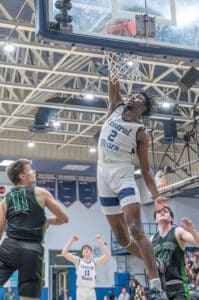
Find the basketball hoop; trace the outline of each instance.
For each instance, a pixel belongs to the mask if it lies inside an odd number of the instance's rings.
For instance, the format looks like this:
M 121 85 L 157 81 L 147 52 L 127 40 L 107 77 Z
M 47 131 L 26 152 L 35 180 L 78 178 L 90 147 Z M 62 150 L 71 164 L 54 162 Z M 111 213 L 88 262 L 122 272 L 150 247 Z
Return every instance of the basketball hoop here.
M 142 57 L 133 54 L 123 53 L 118 53 L 105 51 L 104 53 L 108 64 L 108 68 L 110 73 L 110 78 L 113 84 L 115 84 L 119 81 L 123 79 L 123 80 L 136 81 L 140 81 L 141 77 L 139 68 Z M 103 33 L 127 37 L 131 37 L 133 38 L 136 34 L 136 27 L 134 22 L 135 21 L 123 18 L 119 18 L 110 21 L 104 28 Z

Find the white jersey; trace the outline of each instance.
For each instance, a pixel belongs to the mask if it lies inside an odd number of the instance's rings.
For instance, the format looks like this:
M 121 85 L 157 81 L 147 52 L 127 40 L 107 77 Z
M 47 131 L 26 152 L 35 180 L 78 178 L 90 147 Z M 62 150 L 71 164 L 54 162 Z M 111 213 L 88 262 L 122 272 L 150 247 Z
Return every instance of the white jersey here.
M 80 288 L 95 288 L 96 280 L 96 264 L 98 264 L 100 259 L 101 258 L 96 259 L 86 260 L 83 258 L 79 258 L 78 256 L 74 256 L 75 262 L 76 272 L 77 278 L 76 282 L 76 286 Z
M 123 113 L 126 106 L 122 105 L 115 110 L 105 122 L 102 128 L 99 139 L 98 146 L 98 163 L 124 163 L 129 164 L 132 160 L 132 153 L 136 152 L 137 144 L 137 133 L 140 128 L 144 128 L 143 124 L 137 122 L 127 121 L 123 120 Z

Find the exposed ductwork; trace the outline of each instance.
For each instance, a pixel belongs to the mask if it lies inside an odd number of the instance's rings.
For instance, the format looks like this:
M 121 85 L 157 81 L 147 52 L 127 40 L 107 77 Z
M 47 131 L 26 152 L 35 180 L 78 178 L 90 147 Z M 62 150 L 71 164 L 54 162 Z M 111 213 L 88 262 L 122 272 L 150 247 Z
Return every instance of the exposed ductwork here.
M 53 131 L 56 129 L 50 124 L 49 123 L 49 119 L 52 115 L 56 114 L 59 110 L 59 109 L 50 108 L 46 107 L 40 107 L 37 111 L 35 115 L 35 124 L 32 126 L 30 126 L 28 127 L 29 131 L 37 133 L 44 133 Z M 52 98 L 46 101 L 48 103 L 52 103 L 56 104 L 59 103 L 63 103 L 65 99 L 57 97 L 53 98 Z

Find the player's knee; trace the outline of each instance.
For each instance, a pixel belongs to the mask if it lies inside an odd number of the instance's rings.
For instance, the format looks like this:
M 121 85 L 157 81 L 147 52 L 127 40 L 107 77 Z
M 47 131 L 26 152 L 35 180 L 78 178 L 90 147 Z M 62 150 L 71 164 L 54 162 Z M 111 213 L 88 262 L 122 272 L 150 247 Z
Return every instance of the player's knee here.
M 142 226 L 140 222 L 132 222 L 129 224 L 129 228 L 131 233 L 133 237 L 136 241 L 140 240 L 144 236 L 144 232 Z
M 130 238 L 129 236 L 125 236 L 120 234 L 115 234 L 115 237 L 118 243 L 123 247 L 125 247 L 129 244 Z

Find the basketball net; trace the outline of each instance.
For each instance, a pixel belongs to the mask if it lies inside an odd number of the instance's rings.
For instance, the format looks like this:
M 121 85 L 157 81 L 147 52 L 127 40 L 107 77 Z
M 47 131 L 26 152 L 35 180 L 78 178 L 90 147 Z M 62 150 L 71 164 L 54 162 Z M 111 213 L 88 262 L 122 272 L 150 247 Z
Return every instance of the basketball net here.
M 139 68 L 142 57 L 130 54 L 124 53 L 119 53 L 104 51 L 105 56 L 108 64 L 109 74 L 110 72 L 110 78 L 113 84 L 115 84 L 119 81 L 123 79 L 125 79 L 131 81 L 139 81 L 141 78 L 141 76 Z

